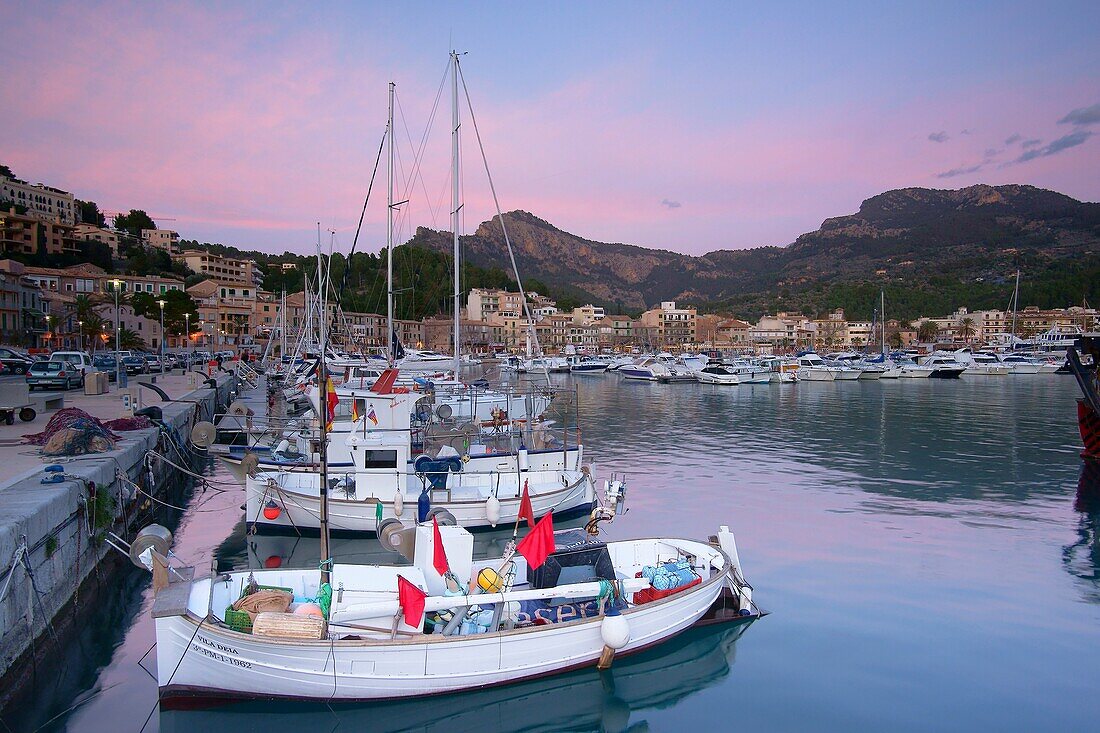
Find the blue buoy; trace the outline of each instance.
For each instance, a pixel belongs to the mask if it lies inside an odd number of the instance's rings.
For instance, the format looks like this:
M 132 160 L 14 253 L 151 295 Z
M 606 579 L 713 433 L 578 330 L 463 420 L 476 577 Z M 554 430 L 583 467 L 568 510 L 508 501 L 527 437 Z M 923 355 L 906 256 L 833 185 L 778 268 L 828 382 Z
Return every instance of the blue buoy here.
M 431 502 L 426 485 L 417 499 L 418 517 L 418 522 L 425 522 L 431 509 Z

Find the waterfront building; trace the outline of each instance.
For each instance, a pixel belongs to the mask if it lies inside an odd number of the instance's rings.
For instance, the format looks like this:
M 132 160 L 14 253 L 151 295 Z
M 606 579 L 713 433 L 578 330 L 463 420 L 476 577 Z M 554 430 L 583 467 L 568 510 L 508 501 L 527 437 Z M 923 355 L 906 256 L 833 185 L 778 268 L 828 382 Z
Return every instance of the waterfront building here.
M 254 316 L 258 290 L 248 282 L 220 282 L 216 280 L 205 280 L 187 289 L 187 293 L 195 300 L 199 314 L 200 324 L 205 344 L 216 350 L 224 348 L 255 343 Z
M 132 306 L 122 303 L 118 310 L 119 326 L 134 333 L 143 341 L 144 347 L 155 351 L 159 349 L 163 336 L 161 332 L 159 319 L 153 319 L 142 316 L 136 314 Z M 94 309 L 103 320 L 102 331 L 99 337 L 99 343 L 95 344 L 95 349 L 113 348 L 116 319 L 116 313 L 114 301 L 110 300 L 97 305 Z M 68 324 L 70 331 L 74 330 L 73 325 Z
M 644 326 L 656 329 L 656 336 L 658 344 L 665 348 L 682 346 L 696 343 L 696 324 L 697 312 L 695 308 L 678 308 L 675 301 L 663 301 L 659 307 L 648 310 L 642 314 L 641 321 Z
M 5 344 L 30 347 L 38 345 L 38 339 L 45 331 L 45 315 L 41 298 L 41 289 L 37 283 L 24 275 L 21 263 L 10 260 L 2 260 L 0 264 L 0 338 Z
M 716 341 L 718 345 L 739 348 L 747 347 L 750 342 L 750 331 L 752 327 L 748 322 L 734 318 L 720 320 L 716 328 Z
M 104 273 L 96 275 L 97 286 L 95 290 L 113 297 L 115 290 L 115 280 L 120 282 L 119 288 L 122 293 L 145 293 L 158 296 L 172 290 L 182 290 L 185 286 L 184 280 L 156 275 L 138 275 L 120 274 L 116 275 Z

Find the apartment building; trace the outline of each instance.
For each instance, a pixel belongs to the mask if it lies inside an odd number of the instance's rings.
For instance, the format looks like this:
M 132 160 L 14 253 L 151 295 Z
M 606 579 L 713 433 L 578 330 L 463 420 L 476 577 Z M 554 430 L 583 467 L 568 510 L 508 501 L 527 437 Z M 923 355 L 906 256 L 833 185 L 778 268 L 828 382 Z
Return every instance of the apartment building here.
M 681 346 L 696 343 L 696 322 L 697 312 L 695 308 L 678 308 L 675 301 L 664 301 L 656 308 L 644 312 L 641 317 L 641 322 L 644 327 L 656 329 L 655 335 L 660 346 L 665 347 Z
M 37 346 L 37 340 L 45 331 L 45 315 L 41 298 L 41 290 L 37 283 L 24 276 L 21 263 L 3 259 L 0 263 L 0 340 L 7 344 L 25 346 Z
M 141 232 L 141 239 L 147 245 L 173 253 L 178 249 L 179 235 L 177 232 L 171 230 L 153 229 L 143 229 Z
M 206 344 L 216 349 L 255 343 L 256 330 L 254 320 L 258 295 L 256 287 L 246 282 L 221 282 L 214 280 L 205 280 L 187 289 L 187 293 L 195 300 L 199 315 L 201 329 Z
M 96 276 L 97 283 L 96 290 L 113 298 L 116 289 L 123 294 L 134 293 L 145 293 L 157 296 L 172 290 L 183 290 L 186 284 L 181 279 L 150 275 L 101 274 Z
M 14 206 L 5 211 L 0 211 L 0 247 L 5 253 L 35 254 L 41 252 L 52 255 L 79 254 L 81 240 L 76 237 L 73 225 L 64 223 L 59 216 L 48 220 L 36 215 L 26 214 L 17 214 Z
M 96 241 L 108 245 L 111 251 L 112 257 L 118 258 L 119 254 L 120 236 L 117 232 L 108 229 L 85 223 L 80 223 L 74 226 L 74 237 L 86 241 Z
M 21 180 L 0 175 L 0 202 L 8 201 L 26 208 L 28 215 L 48 221 L 55 221 L 73 227 L 78 221 L 78 213 L 74 196 L 70 193 L 40 183 L 30 184 Z
M 523 301 L 518 292 L 512 292 L 496 289 L 490 289 L 472 288 L 467 299 L 467 314 L 469 319 L 473 321 L 488 321 L 494 314 L 519 316 L 523 314 Z
M 212 279 L 220 282 L 239 283 L 248 283 L 253 289 L 259 289 L 263 283 L 263 275 L 256 262 L 250 259 L 241 259 L 219 256 L 203 250 L 189 250 L 173 257 L 184 262 L 194 272 L 207 275 Z

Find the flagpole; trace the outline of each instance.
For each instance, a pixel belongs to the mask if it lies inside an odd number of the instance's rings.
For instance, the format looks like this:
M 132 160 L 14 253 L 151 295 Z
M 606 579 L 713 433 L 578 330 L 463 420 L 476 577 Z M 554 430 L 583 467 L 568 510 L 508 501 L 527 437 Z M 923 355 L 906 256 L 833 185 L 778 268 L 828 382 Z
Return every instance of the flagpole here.
M 318 400 L 320 484 L 319 489 L 320 509 L 319 513 L 320 535 L 320 559 L 321 583 L 330 583 L 330 549 L 328 499 L 327 444 L 328 398 L 328 378 L 326 354 L 327 346 L 327 312 L 324 287 L 319 294 L 320 318 L 320 356 L 318 364 Z M 320 222 L 317 226 L 317 257 L 319 278 L 322 271 L 322 258 L 320 232 Z

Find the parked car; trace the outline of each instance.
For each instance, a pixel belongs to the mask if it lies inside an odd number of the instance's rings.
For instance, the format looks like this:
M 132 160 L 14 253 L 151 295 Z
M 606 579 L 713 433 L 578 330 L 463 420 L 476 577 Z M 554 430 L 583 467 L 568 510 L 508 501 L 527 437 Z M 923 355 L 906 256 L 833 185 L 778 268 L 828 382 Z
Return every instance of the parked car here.
M 4 347 L 0 349 L 0 362 L 14 374 L 24 374 L 35 360 L 30 357 L 26 354 L 13 349 Z
M 148 364 L 143 356 L 132 355 L 122 358 L 122 364 L 127 374 L 132 376 L 147 373 L 148 371 Z
M 58 388 L 67 390 L 82 383 L 83 376 L 77 367 L 69 361 L 38 361 L 32 364 L 26 375 L 26 381 L 30 392 L 39 387 L 46 388 Z
M 174 369 L 180 367 L 180 361 L 176 354 L 166 352 L 164 355 L 165 369 Z
M 49 361 L 66 361 L 72 363 L 79 369 L 82 381 L 87 372 L 93 368 L 91 357 L 86 352 L 74 351 L 55 351 L 50 356 Z
M 93 358 L 93 365 L 96 370 L 106 372 L 109 376 L 109 381 L 117 381 L 117 367 L 118 363 L 115 356 L 109 355 L 98 355 Z
M 149 373 L 159 373 L 161 370 L 161 359 L 159 355 L 155 354 L 146 354 L 145 357 Z

